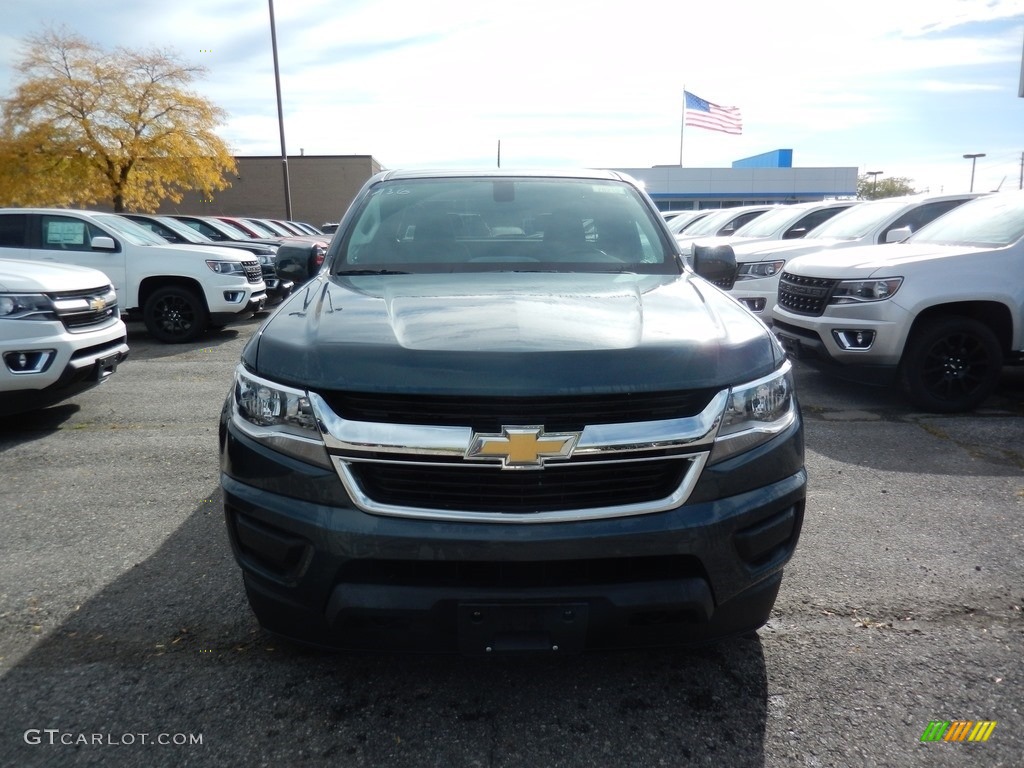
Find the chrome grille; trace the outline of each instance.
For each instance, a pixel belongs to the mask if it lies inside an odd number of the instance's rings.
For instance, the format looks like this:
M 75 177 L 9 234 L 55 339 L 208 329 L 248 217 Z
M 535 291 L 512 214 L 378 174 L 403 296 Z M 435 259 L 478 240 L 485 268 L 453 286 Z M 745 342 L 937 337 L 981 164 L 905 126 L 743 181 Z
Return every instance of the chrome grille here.
M 780 281 L 778 295 L 778 305 L 796 314 L 811 316 L 819 316 L 823 314 L 838 280 L 831 279 L 807 277 L 783 272 Z
M 248 283 L 259 283 L 263 278 L 263 274 L 262 269 L 258 261 L 246 261 L 242 263 Z
M 48 294 L 54 305 L 55 311 L 60 320 L 69 331 L 83 330 L 108 322 L 119 317 L 116 293 L 110 285 L 98 288 Z
M 471 410 L 474 426 L 387 423 L 349 420 L 334 411 L 326 398 L 311 392 L 310 401 L 337 473 L 355 506 L 371 514 L 438 520 L 515 523 L 578 521 L 655 513 L 681 507 L 695 486 L 710 452 L 729 393 L 723 389 L 711 397 L 699 396 L 705 406 L 691 416 L 584 425 L 571 452 L 526 466 L 511 466 L 494 456 L 484 457 L 472 451 L 482 437 L 476 424 L 494 422 L 493 413 L 507 414 L 507 399 L 491 399 L 492 416 L 482 419 L 485 403 L 477 402 Z M 544 426 L 519 429 L 550 431 L 553 415 L 547 412 Z M 514 423 L 499 417 L 503 429 L 515 430 Z M 477 463 L 485 457 L 488 465 Z

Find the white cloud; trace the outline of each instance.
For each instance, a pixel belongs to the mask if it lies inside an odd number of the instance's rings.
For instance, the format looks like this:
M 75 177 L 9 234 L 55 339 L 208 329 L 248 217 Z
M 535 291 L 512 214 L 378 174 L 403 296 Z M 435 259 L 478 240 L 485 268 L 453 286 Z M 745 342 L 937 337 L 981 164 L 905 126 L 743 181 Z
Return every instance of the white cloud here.
M 726 0 L 704 4 L 633 0 L 628 4 L 572 0 L 523 0 L 502 4 L 477 0 L 391 1 L 280 0 L 275 4 L 288 148 L 314 154 L 372 154 L 387 165 L 494 164 L 498 139 L 502 140 L 503 164 L 641 166 L 678 162 L 682 87 L 713 101 L 742 107 L 746 131 L 737 137 L 690 129 L 683 148 L 687 165 L 714 166 L 776 148 L 793 148 L 796 165 L 874 166 L 940 186 L 965 177 L 963 151 L 985 151 L 1000 158 L 1015 153 L 1024 100 L 1016 98 L 1024 33 L 1024 0 L 868 0 L 844 5 L 803 0 Z M 110 0 L 100 5 L 86 0 L 39 0 L 21 5 L 0 38 L 0 85 L 8 79 L 16 41 L 49 19 L 60 18 L 83 34 L 106 44 L 172 45 L 211 69 L 200 89 L 230 112 L 224 135 L 241 154 L 277 154 L 279 145 L 267 5 L 249 0 Z M 991 170 L 995 185 L 1006 172 L 1001 165 Z

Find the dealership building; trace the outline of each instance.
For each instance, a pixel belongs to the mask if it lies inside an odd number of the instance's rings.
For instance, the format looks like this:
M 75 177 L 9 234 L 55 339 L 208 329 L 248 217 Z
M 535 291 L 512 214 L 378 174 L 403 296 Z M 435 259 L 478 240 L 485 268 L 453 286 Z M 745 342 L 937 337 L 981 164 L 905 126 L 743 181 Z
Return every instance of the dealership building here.
M 793 150 L 781 149 L 733 162 L 730 168 L 706 168 L 671 166 L 613 169 L 627 173 L 642 183 L 659 208 L 665 211 L 727 207 L 739 205 L 773 203 L 781 204 L 856 196 L 858 169 L 854 167 L 792 167 Z M 293 219 L 318 225 L 338 221 L 364 182 L 384 167 L 370 155 L 308 155 L 288 156 L 287 166 Z M 259 218 L 286 218 L 284 167 L 280 157 L 240 156 L 236 158 L 237 170 L 230 187 L 207 198 L 191 192 L 178 205 L 166 200 L 158 212 L 231 216 L 241 215 Z

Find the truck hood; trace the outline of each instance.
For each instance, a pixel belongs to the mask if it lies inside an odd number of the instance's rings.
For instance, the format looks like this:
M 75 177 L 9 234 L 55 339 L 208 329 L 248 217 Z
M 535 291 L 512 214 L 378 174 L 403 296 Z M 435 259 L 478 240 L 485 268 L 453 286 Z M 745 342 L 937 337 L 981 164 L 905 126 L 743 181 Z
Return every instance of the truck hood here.
M 225 261 L 252 261 L 257 258 L 252 251 L 244 251 L 236 248 L 219 245 L 191 244 L 175 244 L 169 243 L 165 245 L 144 246 L 154 252 L 164 253 L 173 258 L 181 258 L 189 253 L 201 256 L 205 259 L 215 258 Z
M 860 245 L 861 241 L 829 238 L 801 238 L 790 240 L 753 240 L 732 245 L 734 252 L 738 261 L 749 262 L 755 262 L 782 258 L 787 259 L 800 255 L 817 251 L 851 247 Z
M 781 362 L 782 352 L 762 323 L 722 292 L 694 275 L 611 275 L 531 273 L 478 273 L 339 277 L 321 274 L 285 302 L 246 346 L 242 360 L 258 374 L 283 383 L 312 389 L 524 396 L 635 391 L 639 385 L 652 391 L 726 386 L 770 374 Z
M 110 285 L 111 281 L 104 273 L 94 269 L 72 265 L 12 259 L 0 259 L 0 291 L 15 293 L 50 293 L 101 288 Z
M 840 279 L 896 276 L 907 268 L 919 263 L 989 252 L 989 248 L 955 245 L 941 245 L 907 242 L 878 245 L 868 245 L 843 249 L 839 252 L 819 252 L 803 255 L 787 263 L 785 271 L 796 275 Z

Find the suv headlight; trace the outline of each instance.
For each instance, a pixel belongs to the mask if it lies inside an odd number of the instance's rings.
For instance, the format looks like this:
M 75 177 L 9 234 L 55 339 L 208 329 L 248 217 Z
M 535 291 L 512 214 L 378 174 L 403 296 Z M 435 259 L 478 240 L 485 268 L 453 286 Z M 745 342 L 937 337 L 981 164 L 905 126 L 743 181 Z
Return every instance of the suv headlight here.
M 44 294 L 0 294 L 0 319 L 55 320 L 56 315 L 52 301 Z
M 241 262 L 233 261 L 211 260 L 206 260 L 207 266 L 216 273 L 227 275 L 236 275 L 245 276 L 244 266 Z
M 871 280 L 852 280 L 840 282 L 833 292 L 830 304 L 846 304 L 879 301 L 891 298 L 898 290 L 902 282 L 902 277 Z
M 282 385 L 253 375 L 240 365 L 236 367 L 232 395 L 232 422 L 248 437 L 274 450 L 329 469 L 331 465 L 307 392 Z
M 791 363 L 786 361 L 782 367 L 769 376 L 732 388 L 709 461 L 714 463 L 751 449 L 772 439 L 795 422 L 798 417 Z
M 740 281 L 767 278 L 772 277 L 780 273 L 785 264 L 785 260 L 773 260 L 775 261 L 753 262 L 740 263 L 738 266 L 736 281 Z

